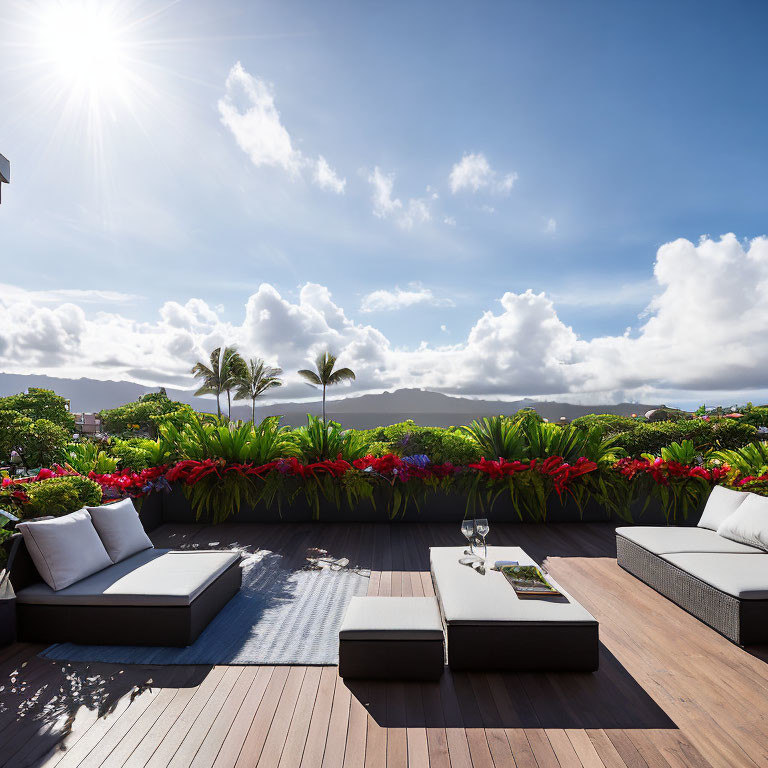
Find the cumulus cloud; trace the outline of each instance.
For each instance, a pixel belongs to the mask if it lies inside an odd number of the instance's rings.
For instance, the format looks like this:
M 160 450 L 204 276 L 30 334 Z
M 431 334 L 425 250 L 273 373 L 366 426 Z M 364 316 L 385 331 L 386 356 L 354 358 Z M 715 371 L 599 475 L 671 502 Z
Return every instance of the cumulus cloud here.
M 448 307 L 454 306 L 453 301 L 447 298 L 440 298 L 435 296 L 431 289 L 416 285 L 411 285 L 407 291 L 397 287 L 393 290 L 381 289 L 372 292 L 363 297 L 360 309 L 366 313 L 377 311 L 392 311 L 402 309 L 421 304 L 426 305 Z
M 321 154 L 315 163 L 314 178 L 315 183 L 320 187 L 334 192 L 341 195 L 344 192 L 346 184 L 346 179 L 342 179 L 338 177 L 334 170 L 330 167 L 325 158 Z
M 42 304 L 22 288 L 0 295 L 0 371 L 135 380 L 154 384 L 191 382 L 189 367 L 220 343 L 236 343 L 245 355 L 261 355 L 288 372 L 281 398 L 306 397 L 308 392 L 292 372 L 305 367 L 318 351 L 329 348 L 357 372 L 356 392 L 408 385 L 468 395 L 543 396 L 600 400 L 632 398 L 665 400 L 690 394 L 765 391 L 768 343 L 768 236 L 744 242 L 730 234 L 718 239 L 704 238 L 697 243 L 682 239 L 662 245 L 656 253 L 652 299 L 637 326 L 622 334 L 585 339 L 561 320 L 551 296 L 531 291 L 503 293 L 497 305 L 479 314 L 462 341 L 454 344 L 424 343 L 398 348 L 375 326 L 354 321 L 334 300 L 327 286 L 304 284 L 295 301 L 285 297 L 273 285 L 263 284 L 247 300 L 241 320 L 229 322 L 201 298 L 163 304 L 155 318 L 139 322 L 115 312 L 90 312 L 71 302 Z M 373 292 L 364 299 L 364 309 L 389 309 L 430 303 L 436 299 L 428 288 L 411 286 Z
M 229 72 L 225 85 L 225 95 L 217 102 L 221 121 L 232 133 L 239 147 L 245 152 L 256 167 L 266 166 L 280 168 L 295 178 L 306 172 L 311 180 L 321 188 L 340 194 L 344 192 L 346 180 L 339 178 L 322 155 L 315 160 L 308 158 L 295 146 L 290 134 L 283 124 L 276 106 L 272 87 L 259 77 L 249 74 L 238 61 Z
M 377 165 L 368 177 L 368 181 L 372 188 L 373 215 L 382 219 L 393 219 L 402 229 L 411 230 L 415 224 L 424 223 L 431 220 L 429 202 L 437 198 L 437 194 L 428 187 L 428 198 L 411 198 L 405 205 L 401 199 L 394 197 L 394 191 L 395 173 L 384 173 Z
M 473 193 L 483 190 L 502 193 L 509 193 L 518 179 L 517 173 L 513 172 L 501 175 L 491 167 L 487 159 L 483 153 L 465 153 L 459 162 L 454 164 L 449 175 L 450 190 L 455 194 L 463 190 L 467 190 Z

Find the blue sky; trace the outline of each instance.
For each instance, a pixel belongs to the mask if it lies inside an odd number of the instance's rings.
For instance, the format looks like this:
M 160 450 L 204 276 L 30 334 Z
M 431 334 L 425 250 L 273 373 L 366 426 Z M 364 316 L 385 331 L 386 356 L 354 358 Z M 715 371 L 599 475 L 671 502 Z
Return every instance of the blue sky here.
M 363 372 L 359 389 L 414 385 L 473 395 L 566 395 L 572 399 L 658 397 L 672 401 L 763 396 L 757 365 L 768 352 L 760 334 L 768 311 L 759 294 L 747 308 L 737 284 L 725 301 L 722 278 L 748 259 L 753 286 L 765 279 L 768 53 L 764 40 L 768 8 L 763 2 L 707 3 L 549 2 L 441 3 L 51 2 L 4 2 L 0 8 L 0 98 L 4 106 L 0 151 L 12 160 L 12 184 L 4 190 L 0 222 L 6 328 L 23 314 L 34 318 L 0 344 L 1 369 L 184 383 L 184 370 L 212 344 L 230 340 L 291 370 L 322 346 L 334 346 Z M 709 370 L 678 374 L 702 360 L 694 326 L 676 336 L 692 315 L 710 345 Z M 755 336 L 732 349 L 722 323 L 754 326 Z M 725 315 L 698 316 L 697 292 L 730 308 Z M 654 337 L 669 342 L 662 368 L 637 376 L 655 356 Z M 121 338 L 123 351 L 93 354 L 93 348 Z M 332 299 L 308 298 L 307 283 L 325 287 Z M 665 284 L 653 276 L 666 243 Z M 455 366 L 474 366 L 474 374 L 452 375 Z M 84 37 L 73 52 L 68 28 Z M 737 323 L 732 306 L 751 311 Z M 318 181 L 320 157 L 328 174 Z

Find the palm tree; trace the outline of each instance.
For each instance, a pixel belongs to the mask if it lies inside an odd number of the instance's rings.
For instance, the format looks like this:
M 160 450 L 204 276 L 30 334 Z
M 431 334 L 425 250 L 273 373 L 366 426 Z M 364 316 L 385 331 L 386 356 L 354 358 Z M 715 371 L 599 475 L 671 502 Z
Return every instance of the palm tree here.
M 282 373 L 282 369 L 267 366 L 262 358 L 252 358 L 247 363 L 242 376 L 238 378 L 235 400 L 252 399 L 252 422 L 255 426 L 255 403 L 257 398 L 270 388 L 282 386 L 282 381 L 278 378 Z
M 336 357 L 327 351 L 319 354 L 315 361 L 316 371 L 304 369 L 298 371 L 299 375 L 306 379 L 309 383 L 315 386 L 322 387 L 322 405 L 323 423 L 326 423 L 326 387 L 348 380 L 355 380 L 355 373 L 350 368 L 341 368 L 334 371 L 334 367 L 336 363 Z
M 227 416 L 231 416 L 231 404 L 230 391 L 234 388 L 238 375 L 242 373 L 246 364 L 237 352 L 235 346 L 223 348 L 219 347 L 213 350 L 210 355 L 210 365 L 200 362 L 196 363 L 191 371 L 194 376 L 202 381 L 202 386 L 195 392 L 195 396 L 206 394 L 216 394 L 217 410 L 219 418 L 221 417 L 220 396 L 222 392 L 227 391 L 229 412 Z

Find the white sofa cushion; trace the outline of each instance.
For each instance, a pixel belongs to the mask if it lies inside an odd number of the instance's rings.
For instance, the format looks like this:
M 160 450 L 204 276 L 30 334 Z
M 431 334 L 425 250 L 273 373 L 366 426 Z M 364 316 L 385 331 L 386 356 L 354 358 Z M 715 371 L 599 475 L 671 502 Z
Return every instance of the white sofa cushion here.
M 725 593 L 743 600 L 768 600 L 768 555 L 764 554 L 748 557 L 738 554 L 686 553 L 662 554 L 664 559 L 691 575 Z
M 34 564 L 41 577 L 53 591 L 61 590 L 113 564 L 93 524 L 90 514 L 85 508 L 73 513 L 49 520 L 22 522 L 17 525 L 17 529 L 22 533 L 27 549 Z
M 720 536 L 733 541 L 768 550 L 768 498 L 749 493 L 743 503 L 739 505 L 735 512 L 723 521 L 717 531 Z
M 737 491 L 717 485 L 712 489 L 697 527 L 717 531 L 723 521 L 733 513 L 744 501 L 748 493 Z
M 764 550 L 724 538 L 714 531 L 697 527 L 669 526 L 632 526 L 617 528 L 615 533 L 657 555 L 687 552 L 714 553 L 739 553 L 762 554 Z
M 127 498 L 117 502 L 97 507 L 86 507 L 92 518 L 93 524 L 107 551 L 113 563 L 117 563 L 143 550 L 154 547 L 145 531 L 131 499 Z
M 40 583 L 21 589 L 17 595 L 18 602 L 24 604 L 51 605 L 130 606 L 187 606 L 231 566 L 242 558 L 239 551 L 202 551 L 177 552 L 164 549 L 146 549 L 63 590 L 55 592 Z

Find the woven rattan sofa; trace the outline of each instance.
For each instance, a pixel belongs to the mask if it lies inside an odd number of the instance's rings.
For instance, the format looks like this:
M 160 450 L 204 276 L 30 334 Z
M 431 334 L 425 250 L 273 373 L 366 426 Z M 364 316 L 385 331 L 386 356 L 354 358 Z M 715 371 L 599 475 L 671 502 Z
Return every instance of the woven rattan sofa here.
M 621 527 L 616 530 L 617 560 L 620 566 L 735 643 L 745 645 L 768 642 L 768 533 L 768 499 L 723 488 L 715 487 L 697 527 Z
M 241 588 L 240 552 L 198 550 L 178 552 L 154 548 L 142 528 L 129 499 L 121 506 L 91 508 L 58 518 L 23 522 L 17 527 L 22 530 L 3 543 L 8 551 L 7 571 L 15 596 L 18 640 L 32 642 L 71 642 L 85 644 L 174 646 L 190 645 L 219 611 Z M 90 559 L 95 563 L 83 569 L 81 561 Z M 50 546 L 45 553 L 46 535 Z

